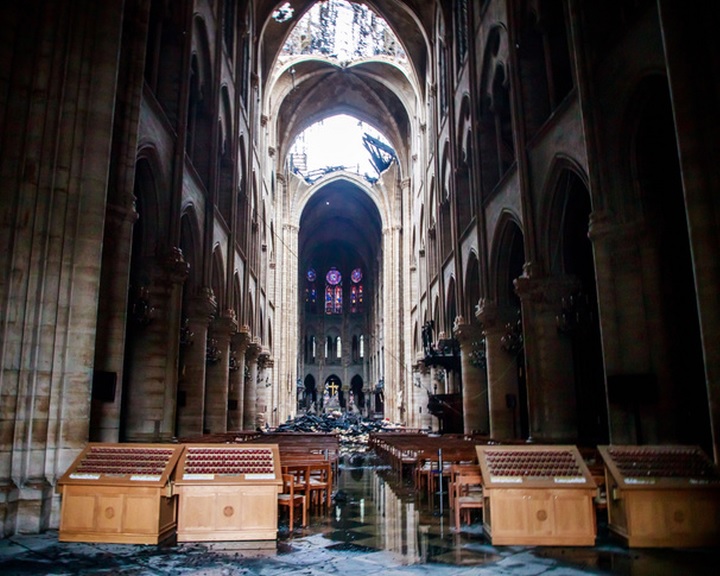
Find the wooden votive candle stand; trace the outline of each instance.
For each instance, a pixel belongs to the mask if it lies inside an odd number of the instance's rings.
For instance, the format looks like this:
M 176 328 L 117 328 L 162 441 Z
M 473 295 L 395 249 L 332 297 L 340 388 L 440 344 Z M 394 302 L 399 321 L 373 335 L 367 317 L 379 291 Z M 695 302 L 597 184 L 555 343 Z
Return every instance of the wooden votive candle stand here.
M 58 481 L 58 490 L 62 496 L 59 541 L 143 544 L 157 544 L 173 535 L 177 518 L 177 501 L 171 494 L 170 483 L 172 473 L 183 449 L 180 445 L 153 444 L 100 444 L 90 443 Z
M 591 546 L 595 544 L 597 529 L 594 502 L 597 487 L 576 446 L 497 446 L 476 446 L 482 478 L 484 500 L 483 509 L 483 526 L 486 535 L 494 545 L 542 545 Z
M 698 446 L 652 446 L 612 445 L 598 447 L 605 465 L 609 528 L 623 539 L 629 547 L 696 547 L 720 545 L 720 470 Z
M 236 444 L 232 445 L 204 444 L 188 444 L 180 460 L 172 492 L 179 496 L 177 535 L 178 542 L 204 541 L 262 541 L 275 540 L 277 536 L 278 510 L 277 496 L 282 490 L 282 477 L 278 446 L 274 444 Z

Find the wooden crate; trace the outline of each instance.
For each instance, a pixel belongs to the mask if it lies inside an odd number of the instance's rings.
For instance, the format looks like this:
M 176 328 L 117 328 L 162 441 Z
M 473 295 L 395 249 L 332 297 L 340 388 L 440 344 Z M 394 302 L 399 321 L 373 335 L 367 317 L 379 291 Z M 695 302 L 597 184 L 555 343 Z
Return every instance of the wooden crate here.
M 237 444 L 229 445 L 207 444 L 188 444 L 179 463 L 173 493 L 179 496 L 177 536 L 178 542 L 203 541 L 260 541 L 275 540 L 277 536 L 278 511 L 277 496 L 282 491 L 282 477 L 278 445 L 274 444 Z
M 595 544 L 597 529 L 594 501 L 597 489 L 592 477 L 575 446 L 476 446 L 482 476 L 484 501 L 483 514 L 484 532 L 494 545 L 544 545 L 591 546 Z
M 177 499 L 171 495 L 170 482 L 175 466 L 183 450 L 183 446 L 162 444 L 112 444 L 90 443 L 81 453 L 58 482 L 58 490 L 62 496 L 59 541 L 146 544 L 158 544 L 174 534 L 177 518 Z
M 613 446 L 598 447 L 605 465 L 609 528 L 623 539 L 631 547 L 696 547 L 720 545 L 720 470 L 698 446 Z

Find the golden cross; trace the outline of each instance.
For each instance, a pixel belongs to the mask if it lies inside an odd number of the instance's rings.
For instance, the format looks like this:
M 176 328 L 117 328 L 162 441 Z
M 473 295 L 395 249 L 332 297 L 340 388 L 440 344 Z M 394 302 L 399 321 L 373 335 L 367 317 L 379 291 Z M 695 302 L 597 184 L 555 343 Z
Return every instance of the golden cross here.
M 327 386 L 331 396 L 335 395 L 339 387 L 334 381 L 331 381 Z

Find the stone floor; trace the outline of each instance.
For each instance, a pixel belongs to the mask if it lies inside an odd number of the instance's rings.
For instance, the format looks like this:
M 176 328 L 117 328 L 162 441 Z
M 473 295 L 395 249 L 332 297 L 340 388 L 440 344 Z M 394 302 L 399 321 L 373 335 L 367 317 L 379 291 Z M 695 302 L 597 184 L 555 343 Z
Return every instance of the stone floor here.
M 402 574 L 444 576 L 516 575 L 521 576 L 575 576 L 585 574 L 610 574 L 634 576 L 703 576 L 717 573 L 720 562 L 720 550 L 646 549 L 628 549 L 609 535 L 601 517 L 597 545 L 585 548 L 559 547 L 495 547 L 484 538 L 479 520 L 457 533 L 449 523 L 448 512 L 437 494 L 431 501 L 413 494 L 412 487 L 393 478 L 389 470 L 370 464 L 368 456 L 353 459 L 353 465 L 341 466 L 334 505 L 328 513 L 313 513 L 309 527 L 289 532 L 286 518 L 281 517 L 278 541 L 263 549 L 252 549 L 240 544 L 169 543 L 159 546 L 144 546 L 84 543 L 60 543 L 54 530 L 41 535 L 18 535 L 0 541 L 0 573 L 4 576 L 46 575 L 213 576 L 269 576 L 292 575 L 393 576 Z

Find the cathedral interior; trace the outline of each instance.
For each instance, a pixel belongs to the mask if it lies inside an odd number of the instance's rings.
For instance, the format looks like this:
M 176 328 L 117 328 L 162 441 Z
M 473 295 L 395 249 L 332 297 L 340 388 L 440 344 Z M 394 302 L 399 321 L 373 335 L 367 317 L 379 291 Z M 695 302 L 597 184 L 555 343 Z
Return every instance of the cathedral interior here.
M 60 509 L 57 481 L 88 442 L 159 443 L 197 435 L 272 428 L 305 413 L 351 412 L 416 429 L 477 434 L 500 440 L 600 445 L 699 445 L 717 464 L 720 454 L 720 172 L 718 166 L 720 80 L 717 3 L 670 0 L 324 0 L 25 0 L 0 7 L 0 382 L 0 524 L 3 536 L 57 529 Z M 370 168 L 346 164 L 311 165 L 310 130 L 337 117 L 351 117 Z M 350 147 L 350 129 L 331 146 Z

